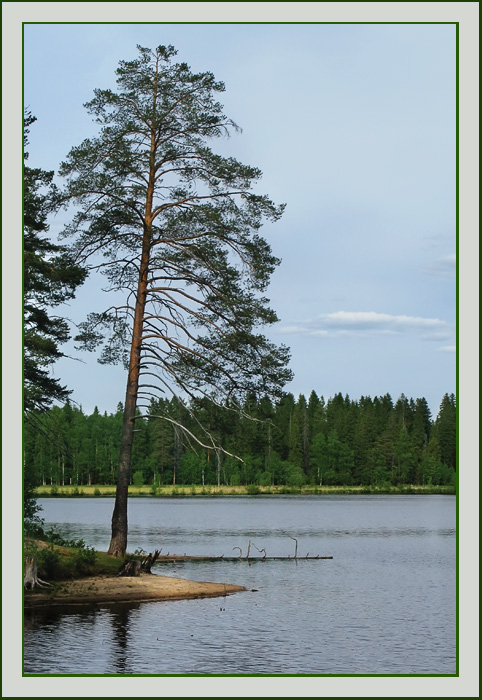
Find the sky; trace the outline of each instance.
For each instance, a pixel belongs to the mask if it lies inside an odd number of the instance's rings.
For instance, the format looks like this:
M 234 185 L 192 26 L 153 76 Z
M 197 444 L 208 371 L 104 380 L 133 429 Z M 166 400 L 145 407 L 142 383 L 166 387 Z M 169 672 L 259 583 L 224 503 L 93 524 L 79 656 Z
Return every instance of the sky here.
M 308 397 L 312 390 L 327 399 L 339 392 L 355 400 L 362 396 L 425 397 L 435 419 L 443 395 L 456 389 L 456 83 L 455 24 L 26 24 L 24 30 L 24 101 L 38 121 L 30 128 L 29 165 L 56 170 L 71 148 L 97 131 L 82 104 L 92 98 L 94 88 L 114 88 L 117 62 L 137 57 L 136 44 L 152 48 L 171 43 L 178 51 L 178 58 L 198 71 L 209 70 L 227 86 L 221 98 L 226 113 L 243 131 L 214 144 L 215 149 L 261 169 L 264 175 L 255 190 L 287 206 L 281 221 L 263 226 L 262 233 L 282 262 L 274 273 L 267 294 L 281 321 L 264 331 L 272 341 L 290 346 L 294 378 L 285 390 Z M 77 353 L 71 343 L 63 348 L 70 357 L 58 362 L 53 373 L 73 391 L 72 398 L 89 414 L 93 408 L 112 413 L 125 396 L 125 369 L 98 365 L 95 354 Z M 104 279 L 90 278 L 64 313 L 75 323 L 105 306 Z M 50 220 L 50 234 L 55 237 L 65 222 L 65 214 Z

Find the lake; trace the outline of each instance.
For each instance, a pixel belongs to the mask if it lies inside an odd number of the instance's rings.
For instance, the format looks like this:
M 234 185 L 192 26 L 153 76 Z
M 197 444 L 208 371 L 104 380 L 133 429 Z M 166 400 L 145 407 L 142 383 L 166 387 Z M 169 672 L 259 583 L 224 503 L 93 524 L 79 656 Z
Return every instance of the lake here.
M 154 565 L 153 573 L 184 578 L 246 585 L 248 591 L 221 598 L 25 611 L 24 672 L 32 674 L 395 674 L 456 674 L 456 500 L 454 496 L 388 495 L 298 496 L 243 497 L 131 498 L 129 504 L 129 552 L 140 548 L 148 552 L 162 547 L 162 553 L 238 556 L 245 556 L 251 539 L 250 557 L 265 549 L 268 556 L 294 556 L 296 537 L 298 557 L 332 555 L 332 560 L 263 561 L 249 562 L 190 562 Z M 113 498 L 39 498 L 47 526 L 53 525 L 69 538 L 83 538 L 87 545 L 106 551 L 109 544 Z

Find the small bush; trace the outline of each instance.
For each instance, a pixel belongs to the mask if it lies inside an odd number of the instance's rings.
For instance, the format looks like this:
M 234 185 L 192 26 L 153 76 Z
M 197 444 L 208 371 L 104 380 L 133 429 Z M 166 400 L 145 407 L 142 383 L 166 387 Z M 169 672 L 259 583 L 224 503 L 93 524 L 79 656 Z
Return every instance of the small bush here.
M 44 520 L 35 516 L 32 518 L 24 520 L 24 531 L 25 537 L 29 537 L 35 539 L 42 539 L 45 537 L 44 528 Z
M 92 548 L 84 545 L 82 548 L 78 548 L 73 558 L 73 564 L 76 574 L 82 575 L 92 573 L 96 562 L 96 551 Z
M 50 488 L 50 493 L 52 496 L 56 496 L 57 495 L 59 490 L 57 485 L 53 484 L 52 484 Z
M 26 539 L 24 543 L 24 558 L 30 557 L 34 557 L 38 559 L 39 553 L 39 548 L 37 542 L 34 540 Z
M 271 486 L 271 480 L 272 482 L 271 473 L 267 471 L 266 471 L 261 474 L 260 481 L 260 485 L 263 486 Z
M 233 486 L 239 486 L 241 483 L 241 478 L 238 470 L 231 475 L 230 480 L 230 485 Z
M 133 475 L 133 482 L 134 486 L 138 487 L 142 487 L 144 484 L 144 477 L 142 471 L 138 470 Z
M 53 544 L 49 544 L 49 546 L 39 551 L 38 560 L 38 568 L 41 576 L 47 579 L 61 578 L 61 570 L 60 553 L 55 549 Z
M 95 488 L 94 491 L 94 496 L 100 496 L 101 494 L 100 490 L 97 488 Z
M 284 485 L 283 486 L 279 488 L 279 493 L 284 495 L 289 494 L 293 494 L 299 492 L 299 489 L 295 488 L 296 487 L 291 487 Z
M 258 485 L 254 484 L 248 484 L 246 487 L 246 493 L 249 495 L 258 495 L 262 492 Z
M 301 489 L 305 482 L 304 474 L 300 468 L 293 468 L 287 479 L 287 486 L 298 489 Z

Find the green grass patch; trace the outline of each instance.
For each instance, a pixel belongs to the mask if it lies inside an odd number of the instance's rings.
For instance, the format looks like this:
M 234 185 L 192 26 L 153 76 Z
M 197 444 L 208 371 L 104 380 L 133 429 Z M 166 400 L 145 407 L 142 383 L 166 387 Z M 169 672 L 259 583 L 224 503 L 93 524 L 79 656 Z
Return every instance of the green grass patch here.
M 298 494 L 313 495 L 378 494 L 441 494 L 454 495 L 456 491 L 454 486 L 450 485 L 437 486 L 433 485 L 414 485 L 410 484 L 400 485 L 385 484 L 373 485 L 316 485 L 312 484 L 303 486 L 293 485 L 274 485 L 266 486 L 254 484 L 236 486 L 190 485 L 161 485 L 153 487 L 152 485 L 134 486 L 129 486 L 129 496 L 140 497 L 178 497 L 201 496 Z M 61 486 L 49 485 L 37 487 L 35 495 L 45 497 L 84 497 L 115 496 L 116 486 L 98 484 L 87 486 Z
M 80 546 L 65 546 L 40 540 L 27 539 L 24 544 L 24 558 L 33 556 L 37 558 L 38 573 L 41 578 L 49 582 L 75 579 L 92 576 L 116 575 L 123 561 L 105 553 L 99 552 L 79 541 Z

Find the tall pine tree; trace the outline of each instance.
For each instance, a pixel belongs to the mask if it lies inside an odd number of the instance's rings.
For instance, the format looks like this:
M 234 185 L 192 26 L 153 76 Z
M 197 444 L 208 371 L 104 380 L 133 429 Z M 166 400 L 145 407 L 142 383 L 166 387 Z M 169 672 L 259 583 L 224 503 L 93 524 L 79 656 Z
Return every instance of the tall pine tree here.
M 74 251 L 82 262 L 102 251 L 102 266 L 113 290 L 127 292 L 125 303 L 90 316 L 78 338 L 89 349 L 104 342 L 101 362 L 124 362 L 128 372 L 116 497 L 109 553 L 122 556 L 127 545 L 127 497 L 136 409 L 149 394 L 167 392 L 178 398 L 207 396 L 221 403 L 236 396 L 240 405 L 250 393 L 276 395 L 292 374 L 286 369 L 288 350 L 275 346 L 256 330 L 260 326 L 278 321 L 262 294 L 278 262 L 258 232 L 264 220 L 275 221 L 282 215 L 283 206 L 275 206 L 268 197 L 255 194 L 252 187 L 261 174 L 259 170 L 213 153 L 210 142 L 237 129 L 215 97 L 225 88 L 210 72 L 195 73 L 184 63 L 173 63 L 176 52 L 172 46 L 160 46 L 154 50 L 140 47 L 138 59 L 120 62 L 117 72 L 117 91 L 96 89 L 94 98 L 86 106 L 100 126 L 100 134 L 72 149 L 59 171 L 67 180 L 62 201 L 76 203 L 80 209 L 65 233 L 75 236 Z M 213 448 L 213 435 L 204 436 Z

